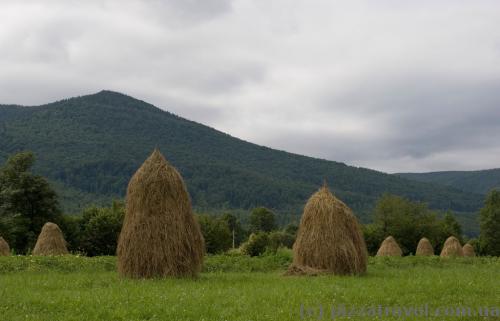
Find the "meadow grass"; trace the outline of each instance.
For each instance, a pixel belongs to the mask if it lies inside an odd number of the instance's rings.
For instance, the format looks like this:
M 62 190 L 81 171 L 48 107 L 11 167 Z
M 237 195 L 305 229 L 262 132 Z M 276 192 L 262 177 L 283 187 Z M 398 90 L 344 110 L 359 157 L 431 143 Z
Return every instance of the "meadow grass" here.
M 379 306 L 408 308 L 428 305 L 431 313 L 438 307 L 470 307 L 474 310 L 479 307 L 500 307 L 500 259 L 493 258 L 441 259 L 437 257 L 370 258 L 367 274 L 359 277 L 322 276 L 318 277 L 286 277 L 282 275 L 291 258 L 287 251 L 278 254 L 255 258 L 238 255 L 222 255 L 206 257 L 203 273 L 196 279 L 128 280 L 119 278 L 115 270 L 116 259 L 112 257 L 87 258 L 74 256 L 54 257 L 0 257 L 0 320 L 302 320 L 331 320 L 330 307 L 368 307 L 367 316 L 352 316 L 349 320 L 486 320 L 481 317 L 422 316 L 418 317 L 408 317 L 393 315 L 377 317 L 370 308 Z M 337 315 L 335 319 L 348 319 Z M 323 306 L 323 317 L 319 314 Z

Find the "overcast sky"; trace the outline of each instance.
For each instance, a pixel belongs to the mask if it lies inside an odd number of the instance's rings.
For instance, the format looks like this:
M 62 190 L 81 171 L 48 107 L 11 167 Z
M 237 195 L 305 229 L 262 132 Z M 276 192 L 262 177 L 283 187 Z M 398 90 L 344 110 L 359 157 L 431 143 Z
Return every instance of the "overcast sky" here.
M 500 167 L 500 1 L 420 0 L 372 0 L 368 1 L 296 0 L 84 0 L 1 0 L 0 5 L 0 103 L 39 104 L 107 89 L 125 93 L 187 118 L 206 124 L 245 140 L 284 150 L 389 172 L 406 171 L 465 170 Z

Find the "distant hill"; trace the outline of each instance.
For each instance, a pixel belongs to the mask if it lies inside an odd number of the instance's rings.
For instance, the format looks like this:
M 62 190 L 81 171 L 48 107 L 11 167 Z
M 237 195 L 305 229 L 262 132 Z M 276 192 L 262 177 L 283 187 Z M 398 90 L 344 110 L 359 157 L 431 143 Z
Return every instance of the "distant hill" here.
M 449 171 L 420 173 L 399 173 L 398 176 L 423 182 L 428 182 L 440 184 L 453 187 L 465 191 L 475 193 L 486 194 L 493 189 L 497 189 L 500 190 L 500 167 L 499 169 L 495 169 L 475 171 Z
M 196 207 L 201 210 L 236 209 L 249 209 L 256 206 L 265 206 L 278 211 L 282 223 L 298 218 L 303 205 L 310 195 L 326 180 L 336 194 L 355 210 L 365 223 L 376 200 L 385 192 L 405 196 L 413 200 L 428 202 L 433 209 L 451 209 L 459 213 L 461 219 L 472 231 L 477 228 L 474 214 L 482 204 L 483 195 L 462 192 L 454 188 L 420 182 L 363 168 L 352 167 L 342 163 L 312 158 L 276 150 L 246 142 L 201 124 L 184 119 L 147 103 L 116 92 L 103 91 L 96 94 L 68 99 L 37 107 L 0 106 L 0 161 L 4 161 L 8 155 L 23 150 L 33 150 L 37 158 L 35 170 L 51 180 L 61 196 L 66 212 L 77 212 L 94 202 L 100 203 L 124 196 L 129 178 L 156 146 L 178 168 L 187 182 L 190 194 Z

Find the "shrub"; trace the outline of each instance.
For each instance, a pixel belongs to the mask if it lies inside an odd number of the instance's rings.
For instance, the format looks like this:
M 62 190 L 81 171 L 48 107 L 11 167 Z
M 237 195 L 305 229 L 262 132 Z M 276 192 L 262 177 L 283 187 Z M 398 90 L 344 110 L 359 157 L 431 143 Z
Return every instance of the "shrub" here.
M 102 208 L 92 207 L 85 210 L 82 217 L 81 227 L 82 231 L 81 240 L 81 245 L 80 249 L 89 256 L 108 255 L 114 255 L 116 251 L 118 237 L 122 226 L 124 215 L 124 204 L 115 201 L 111 207 L 106 207 Z
M 258 232 L 256 233 L 252 233 L 249 238 L 247 242 L 242 245 L 242 253 L 251 256 L 258 256 L 263 254 L 269 245 L 269 237 L 267 233 L 263 232 Z
M 232 235 L 226 222 L 220 218 L 218 218 L 208 215 L 198 215 L 198 220 L 205 242 L 206 252 L 212 254 L 221 253 L 226 251 L 230 249 L 232 245 Z
M 295 240 L 295 236 L 287 233 L 284 231 L 275 231 L 270 233 L 269 234 L 269 243 L 268 247 L 272 252 L 276 252 L 279 248 L 283 248 L 283 247 L 291 249 L 293 245 Z

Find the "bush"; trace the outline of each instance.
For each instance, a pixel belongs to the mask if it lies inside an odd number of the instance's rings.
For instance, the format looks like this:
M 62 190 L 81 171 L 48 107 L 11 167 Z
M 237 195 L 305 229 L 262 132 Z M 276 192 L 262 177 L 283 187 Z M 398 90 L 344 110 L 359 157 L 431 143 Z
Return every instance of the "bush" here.
M 292 248 L 295 240 L 295 236 L 287 233 L 283 231 L 274 231 L 269 234 L 269 242 L 268 249 L 273 252 L 275 252 L 280 248 Z
M 252 233 L 249 238 L 247 242 L 242 245 L 242 253 L 251 256 L 258 256 L 263 254 L 266 250 L 269 245 L 269 237 L 267 233 L 263 232 L 258 232 L 256 233 Z
M 381 244 L 385 237 L 383 232 L 381 228 L 380 229 L 378 225 L 373 224 L 362 225 L 362 229 L 366 244 L 368 252 L 371 255 L 375 255 L 377 252 Z
M 114 202 L 111 207 L 100 208 L 94 207 L 85 210 L 81 219 L 82 223 L 81 228 L 82 232 L 80 249 L 89 256 L 106 255 L 114 255 L 116 252 L 117 242 L 121 229 L 125 212 L 124 205 L 118 202 Z
M 206 252 L 212 254 L 221 253 L 226 251 L 230 249 L 232 244 L 232 235 L 226 222 L 220 218 L 215 217 L 208 215 L 198 215 L 198 220 L 205 242 Z

